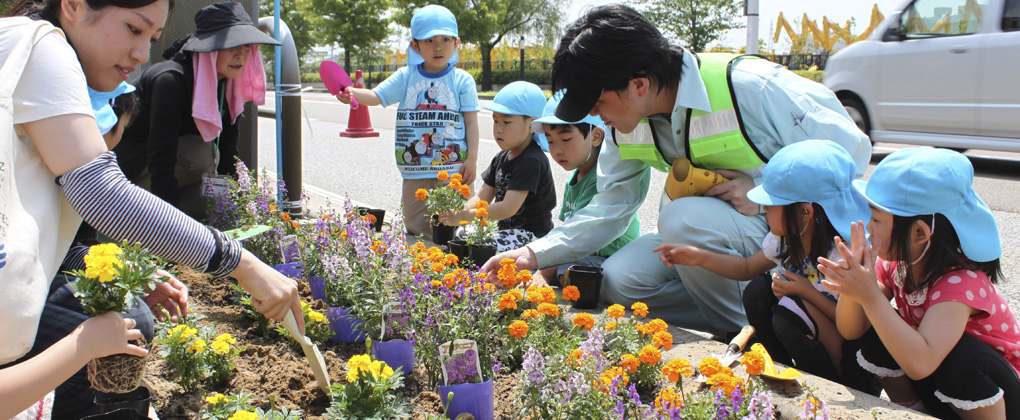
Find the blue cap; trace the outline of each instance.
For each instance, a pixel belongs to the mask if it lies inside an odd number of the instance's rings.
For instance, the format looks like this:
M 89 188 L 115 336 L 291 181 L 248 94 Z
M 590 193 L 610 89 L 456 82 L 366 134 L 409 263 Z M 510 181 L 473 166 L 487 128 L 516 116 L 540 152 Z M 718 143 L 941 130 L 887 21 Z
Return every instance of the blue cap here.
M 90 97 L 90 102 L 101 134 L 108 134 L 118 122 L 120 116 L 116 114 L 111 104 L 115 98 L 123 94 L 127 94 L 135 91 L 135 87 L 127 82 L 121 82 L 113 91 L 107 92 L 100 92 L 88 87 L 88 93 Z
M 973 190 L 973 167 L 968 159 L 961 154 L 950 150 L 927 147 L 902 149 L 890 154 L 877 165 L 868 181 L 858 180 L 853 183 L 857 190 L 874 206 L 892 214 L 906 217 L 939 213 L 949 220 L 959 238 L 962 250 L 969 259 L 976 262 L 988 262 L 999 258 L 1002 252 L 996 221 L 990 209 Z
M 511 115 L 521 115 L 534 118 L 540 117 L 546 100 L 545 96 L 540 87 L 532 83 L 523 81 L 516 81 L 501 88 L 492 101 L 486 101 L 482 103 L 482 107 L 490 111 Z M 543 133 L 535 133 L 534 139 L 540 146 L 543 151 L 548 152 L 548 144 Z
M 802 202 L 819 204 L 823 209 L 830 222 L 844 240 L 850 241 L 851 222 L 868 220 L 871 214 L 867 201 L 858 195 L 852 185 L 856 172 L 856 165 L 851 155 L 841 146 L 829 140 L 806 140 L 783 147 L 769 160 L 763 172 L 762 184 L 747 192 L 747 198 L 760 205 L 779 206 Z
M 450 10 L 440 5 L 428 5 L 417 10 L 413 15 L 411 21 L 411 36 L 412 40 L 418 40 L 427 39 L 439 35 L 458 37 L 458 27 L 456 19 Z M 414 66 L 425 62 L 424 58 L 412 48 L 408 46 L 408 64 Z M 448 63 L 453 64 L 458 61 L 458 54 L 455 50 Z
M 557 107 L 565 94 L 566 90 L 560 90 L 552 95 L 552 97 L 547 101 L 541 117 L 532 123 L 532 130 L 537 133 L 544 133 L 544 129 L 543 124 L 556 124 L 560 125 L 565 124 L 587 123 L 605 129 L 604 123 L 598 116 L 586 115 L 582 120 L 574 122 L 568 122 L 556 117 L 555 112 Z

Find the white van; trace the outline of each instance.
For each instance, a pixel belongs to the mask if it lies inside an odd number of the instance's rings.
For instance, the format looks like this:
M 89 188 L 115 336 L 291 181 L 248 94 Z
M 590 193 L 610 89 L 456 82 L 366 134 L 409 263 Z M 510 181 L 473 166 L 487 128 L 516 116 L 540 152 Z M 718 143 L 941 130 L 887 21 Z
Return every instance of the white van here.
M 892 14 L 880 25 L 869 39 L 852 44 L 832 56 L 826 66 L 823 83 L 835 92 L 852 118 L 873 142 L 892 142 L 962 149 L 981 149 L 1020 152 L 1020 0 L 911 0 L 900 12 Z

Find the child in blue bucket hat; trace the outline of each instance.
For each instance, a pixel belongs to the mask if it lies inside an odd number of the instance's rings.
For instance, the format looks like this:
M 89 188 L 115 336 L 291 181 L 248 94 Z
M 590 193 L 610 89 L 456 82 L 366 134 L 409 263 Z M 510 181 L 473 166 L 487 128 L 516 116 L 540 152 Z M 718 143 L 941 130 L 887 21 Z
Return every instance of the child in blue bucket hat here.
M 401 197 L 404 224 L 408 232 L 432 240 L 431 225 L 425 201 L 417 200 L 414 193 L 419 190 L 429 190 L 444 185 L 438 178 L 441 172 L 460 173 L 462 184 L 470 186 L 475 181 L 477 170 L 478 132 L 478 115 L 479 107 L 475 81 L 469 73 L 453 66 L 458 60 L 457 48 L 460 42 L 456 17 L 446 8 L 439 5 L 429 5 L 416 10 L 411 19 L 411 39 L 408 51 L 408 66 L 401 68 L 373 89 L 350 88 L 336 95 L 341 102 L 350 104 L 352 95 L 360 104 L 388 106 L 399 102 L 395 126 L 395 151 L 396 165 L 403 179 Z
M 490 203 L 486 211 L 489 220 L 498 221 L 499 232 L 496 239 L 496 247 L 498 252 L 521 247 L 535 239 L 543 236 L 553 228 L 552 214 L 556 201 L 556 195 L 548 159 L 544 152 L 545 137 L 532 131 L 532 122 L 541 116 L 545 101 L 545 95 L 537 85 L 527 82 L 519 81 L 505 85 L 492 100 L 481 105 L 493 113 L 493 136 L 501 151 L 494 156 L 489 166 L 482 174 L 483 185 L 465 205 L 465 210 L 446 214 L 439 218 L 445 224 L 455 226 L 471 220 L 477 215 L 476 205 L 480 200 Z
M 555 116 L 556 109 L 566 91 L 559 91 L 548 100 L 542 112 L 542 117 L 532 122 L 532 131 L 545 136 L 550 156 L 562 169 L 574 172 L 564 187 L 563 198 L 558 217 L 562 221 L 568 220 L 588 205 L 597 193 L 597 164 L 602 144 L 606 139 L 607 132 L 603 121 L 597 116 L 586 115 L 582 120 L 575 122 L 565 121 Z M 570 266 L 577 264 L 587 266 L 600 267 L 607 258 L 628 243 L 640 236 L 640 222 L 635 213 L 626 231 L 614 240 L 594 253 L 586 256 L 575 262 L 565 264 L 537 272 L 527 284 L 541 287 L 560 284 L 560 278 Z
M 826 285 L 841 294 L 837 309 L 839 331 L 846 338 L 861 338 L 857 359 L 864 368 L 876 374 L 891 400 L 907 407 L 924 410 L 937 417 L 992 418 L 1014 418 L 1020 415 L 1020 327 L 1008 304 L 995 286 L 1001 276 L 1000 262 L 1001 248 L 996 222 L 991 211 L 973 190 L 973 167 L 965 156 L 949 150 L 923 147 L 895 151 L 877 165 L 868 181 L 854 181 L 855 188 L 871 203 L 871 216 L 866 227 L 872 245 L 866 245 L 864 222 L 853 223 L 850 242 L 837 244 L 843 261 L 822 258 L 820 268 L 827 275 Z
M 774 360 L 831 380 L 877 394 L 878 390 L 873 378 L 859 368 L 843 369 L 843 365 L 852 365 L 857 343 L 845 342 L 835 325 L 838 293 L 822 285 L 823 277 L 815 267 L 819 257 L 839 260 L 833 237 L 849 237 L 851 223 L 869 215 L 868 203 L 854 191 L 852 184 L 857 170 L 853 159 L 843 147 L 829 140 L 806 140 L 782 148 L 765 166 L 761 184 L 748 192 L 748 199 L 764 207 L 770 231 L 763 240 L 762 250 L 749 257 L 717 254 L 687 244 L 664 244 L 655 249 L 666 266 L 679 265 L 699 266 L 734 280 L 751 280 L 743 294 L 743 303 L 748 322 L 755 327 L 757 340 L 763 344 Z M 774 268 L 778 269 L 770 276 L 761 276 Z

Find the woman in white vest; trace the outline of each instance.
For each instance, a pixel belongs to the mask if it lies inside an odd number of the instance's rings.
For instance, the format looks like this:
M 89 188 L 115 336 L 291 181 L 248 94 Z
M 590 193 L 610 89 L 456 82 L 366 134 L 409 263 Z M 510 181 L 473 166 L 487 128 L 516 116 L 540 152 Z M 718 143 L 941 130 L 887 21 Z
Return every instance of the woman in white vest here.
M 296 284 L 270 268 L 220 232 L 200 224 L 127 181 L 117 166 L 115 156 L 107 150 L 91 109 L 87 87 L 100 91 L 112 91 L 138 66 L 147 61 L 150 42 L 160 37 L 174 0 L 21 0 L 8 12 L 13 16 L 0 19 L 0 234 L 0 283 L 5 291 L 0 296 L 0 365 L 20 359 L 32 347 L 49 287 L 82 219 L 114 239 L 141 243 L 158 256 L 220 277 L 233 276 L 254 296 L 256 309 L 272 319 L 282 320 L 288 311 L 301 314 Z M 131 322 L 112 312 L 86 321 L 78 329 L 37 356 L 0 370 L 0 418 L 8 419 L 41 400 L 93 358 L 120 353 L 144 355 L 146 351 L 127 343 L 140 335 Z
M 491 274 L 501 258 L 516 258 L 518 268 L 545 268 L 572 261 L 606 245 L 626 229 L 631 218 L 649 194 L 650 168 L 666 171 L 675 163 L 689 159 L 697 167 L 710 169 L 731 180 L 708 189 L 703 196 L 690 196 L 671 201 L 660 209 L 657 232 L 645 234 L 622 248 L 603 264 L 605 276 L 600 298 L 605 302 L 628 305 L 638 301 L 648 305 L 652 316 L 686 328 L 710 332 L 719 337 L 734 333 L 747 323 L 740 296 L 746 283 L 725 278 L 698 267 L 665 267 L 653 250 L 664 242 L 690 244 L 721 254 L 749 256 L 757 252 L 768 228 L 759 206 L 746 198 L 747 191 L 760 184 L 763 165 L 783 146 L 807 139 L 830 139 L 850 151 L 861 177 L 872 154 L 869 139 L 856 127 L 831 91 L 765 60 L 696 54 L 670 43 L 641 13 L 622 5 L 594 7 L 567 29 L 553 61 L 553 89 L 568 89 L 556 112 L 557 117 L 572 122 L 595 114 L 616 131 L 599 155 L 598 195 L 570 221 L 523 248 L 496 256 L 482 268 Z M 659 198 L 661 191 L 652 191 L 653 200 Z

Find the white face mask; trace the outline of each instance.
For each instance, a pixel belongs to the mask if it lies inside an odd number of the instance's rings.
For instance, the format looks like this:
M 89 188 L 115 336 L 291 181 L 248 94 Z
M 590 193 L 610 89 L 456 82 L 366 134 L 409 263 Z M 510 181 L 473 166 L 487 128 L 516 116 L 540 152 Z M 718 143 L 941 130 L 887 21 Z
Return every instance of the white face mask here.
M 931 243 L 931 237 L 927 242 L 925 247 L 920 255 L 916 259 L 911 262 L 911 266 L 917 264 L 926 254 L 930 247 Z M 935 216 L 933 215 L 931 226 L 932 235 L 934 234 L 935 222 Z

